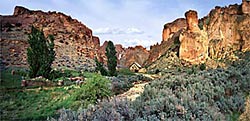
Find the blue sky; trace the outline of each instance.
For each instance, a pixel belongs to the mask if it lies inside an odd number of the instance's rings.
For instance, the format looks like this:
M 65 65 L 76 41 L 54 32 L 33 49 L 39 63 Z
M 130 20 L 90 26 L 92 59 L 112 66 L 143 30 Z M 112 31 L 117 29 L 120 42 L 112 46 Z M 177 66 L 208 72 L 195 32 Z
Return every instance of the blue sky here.
M 107 40 L 112 40 L 116 44 L 121 44 L 125 46 L 125 47 L 138 45 L 142 45 L 147 48 L 151 45 L 161 42 L 161 37 L 163 25 L 166 23 L 171 22 L 178 18 L 183 17 L 185 12 L 191 9 L 198 11 L 198 16 L 200 18 L 208 14 L 210 10 L 217 6 L 226 6 L 237 3 L 240 4 L 242 0 L 2 0 L 0 6 L 0 15 L 9 15 L 13 14 L 14 7 L 17 5 L 20 5 L 32 10 L 55 11 L 62 12 L 72 17 L 77 19 L 93 30 L 93 35 L 100 37 L 101 43 Z

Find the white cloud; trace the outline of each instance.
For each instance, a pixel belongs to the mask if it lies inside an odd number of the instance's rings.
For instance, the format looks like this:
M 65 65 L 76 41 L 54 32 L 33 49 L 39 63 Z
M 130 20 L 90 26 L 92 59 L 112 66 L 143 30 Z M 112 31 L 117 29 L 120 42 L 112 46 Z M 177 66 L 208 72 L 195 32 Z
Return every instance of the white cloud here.
M 127 39 L 123 40 L 123 42 L 126 48 L 127 47 L 133 47 L 137 45 L 141 45 L 148 49 L 149 51 L 150 46 L 155 44 L 155 41 L 151 40 L 137 39 L 138 38 L 134 39 Z
M 107 27 L 105 28 L 100 28 L 93 30 L 95 32 L 93 33 L 97 35 L 110 34 L 114 35 L 121 34 L 142 34 L 145 33 L 141 30 L 137 28 L 132 27 L 130 28 L 124 28 L 126 29 L 122 28 L 111 28 Z
M 141 30 L 137 28 L 128 28 L 126 31 L 126 33 L 131 34 L 142 34 L 145 33 Z

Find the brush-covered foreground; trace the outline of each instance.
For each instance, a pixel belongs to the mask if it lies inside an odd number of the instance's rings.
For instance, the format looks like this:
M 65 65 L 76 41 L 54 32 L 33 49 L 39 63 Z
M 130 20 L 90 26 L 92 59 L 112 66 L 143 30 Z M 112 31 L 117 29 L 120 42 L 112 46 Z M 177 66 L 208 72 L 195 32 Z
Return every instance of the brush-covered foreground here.
M 64 108 L 69 108 L 75 110 L 81 107 L 87 107 L 87 105 L 96 103 L 97 99 L 111 96 L 110 81 L 103 77 L 97 74 L 93 73 L 84 73 L 83 76 L 87 78 L 84 85 L 69 84 L 66 86 L 60 86 L 47 87 L 43 86 L 39 87 L 36 86 L 32 87 L 21 87 L 21 77 L 19 74 L 11 75 L 9 70 L 1 72 L 1 90 L 0 95 L 1 95 L 0 99 L 1 101 L 0 106 L 1 120 L 46 120 L 48 116 L 56 116 L 58 110 Z M 71 71 L 67 70 L 69 75 L 75 74 L 79 76 L 75 71 Z M 62 79 L 67 77 L 59 77 Z M 59 79 L 55 79 L 55 81 Z
M 53 71 L 51 75 L 52 80 L 48 80 L 44 78 L 39 78 L 29 79 L 27 76 L 29 70 L 22 68 L 10 68 L 1 71 L 0 90 L 0 101 L 1 99 L 0 108 L 0 120 L 45 120 L 49 117 L 58 117 L 60 110 L 64 108 L 73 110 L 77 110 L 80 108 L 87 108 L 88 105 L 92 104 L 97 104 L 97 102 L 105 98 L 111 97 L 113 95 L 122 93 L 128 90 L 133 86 L 133 82 L 140 80 L 149 80 L 148 78 L 141 75 L 135 75 L 134 73 L 126 71 L 121 71 L 117 77 L 104 77 L 97 73 L 84 72 L 72 70 L 65 68 L 58 69 Z M 25 87 L 21 87 L 21 80 L 31 80 L 31 82 L 49 83 L 52 85 L 34 85 Z M 75 80 L 74 82 L 69 79 L 73 77 L 78 77 L 83 78 L 83 82 L 80 86 Z M 64 85 L 62 86 L 55 85 L 63 79 Z
M 66 109 L 61 110 L 60 117 L 57 119 L 61 121 L 66 120 L 238 120 L 239 116 L 244 112 L 246 99 L 249 95 L 250 89 L 250 54 L 247 53 L 241 56 L 243 60 L 234 63 L 226 69 L 221 68 L 201 71 L 193 73 L 181 72 L 177 71 L 172 73 L 167 73 L 161 78 L 153 81 L 145 87 L 143 94 L 134 101 L 132 102 L 121 100 L 116 100 L 115 98 L 109 101 L 103 101 L 94 106 L 90 106 L 86 109 L 79 109 L 78 111 L 74 111 Z M 48 120 L 56 120 L 51 118 Z

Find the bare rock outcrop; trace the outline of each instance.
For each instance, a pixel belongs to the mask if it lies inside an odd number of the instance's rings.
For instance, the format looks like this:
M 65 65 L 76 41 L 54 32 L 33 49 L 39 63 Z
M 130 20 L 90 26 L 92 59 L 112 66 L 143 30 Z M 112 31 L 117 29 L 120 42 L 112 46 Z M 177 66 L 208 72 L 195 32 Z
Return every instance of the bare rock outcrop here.
M 186 25 L 186 20 L 184 18 L 180 18 L 178 19 L 177 19 L 174 21 L 170 23 L 165 24 L 163 29 L 162 36 L 162 41 L 166 41 L 173 36 L 173 34 L 177 32 L 181 29 L 182 29 L 186 28 L 187 24 Z
M 242 0 L 242 12 L 245 14 L 250 14 L 250 0 Z
M 190 10 L 185 13 L 185 14 L 187 26 L 187 30 L 189 30 L 191 32 L 195 32 L 200 30 L 198 26 L 198 17 L 197 12 L 193 10 Z
M 240 7 L 240 5 L 231 5 L 227 7 L 217 7 L 211 11 L 207 17 L 206 18 L 204 23 L 205 25 L 204 27 L 207 32 L 208 36 L 209 44 L 209 57 L 213 59 L 221 59 L 230 57 L 235 50 L 245 51 L 250 50 L 250 32 L 249 34 L 250 28 L 250 17 L 248 14 L 244 14 L 244 13 Z
M 148 50 L 145 50 L 147 49 L 141 46 L 138 46 L 125 48 L 121 45 L 120 44 L 116 44 L 115 46 L 116 50 L 117 61 L 118 67 L 128 67 L 134 62 L 136 62 L 140 64 L 141 65 L 145 65 L 143 64 L 147 61 L 149 54 Z M 108 42 L 106 40 L 101 47 L 98 49 L 98 60 L 103 63 L 106 64 L 107 64 L 107 58 L 105 54 L 107 45 Z
M 126 48 L 124 53 L 122 57 L 121 55 L 120 61 L 120 65 L 122 65 L 126 67 L 129 67 L 132 63 L 136 62 L 142 66 L 144 66 L 144 64 L 147 60 L 149 56 L 149 54 L 148 50 L 145 50 L 147 49 L 141 46 L 136 46 L 134 47 L 130 47 Z
M 54 36 L 55 40 L 55 45 L 56 59 L 53 64 L 54 68 L 55 67 L 65 66 L 71 68 L 80 68 L 87 64 L 91 68 L 94 64 L 93 59 L 97 52 L 97 48 L 100 46 L 99 38 L 92 35 L 92 30 L 87 27 L 83 24 L 75 19 L 72 19 L 71 17 L 59 12 L 53 12 L 33 11 L 26 8 L 20 6 L 16 6 L 15 9 L 14 14 L 9 16 L 1 16 L 1 49 L 0 56 L 1 54 L 1 59 L 6 66 L 28 66 L 27 61 L 26 48 L 29 46 L 27 41 L 28 35 L 31 31 L 31 25 L 44 30 L 45 36 L 47 36 L 50 34 Z
M 184 60 L 191 63 L 192 64 L 196 64 L 205 62 L 208 56 L 208 37 L 206 32 L 199 29 L 198 24 L 198 19 L 197 12 L 195 11 L 191 10 L 185 13 L 185 14 L 187 22 L 187 30 L 183 31 L 180 35 L 180 39 L 179 37 L 180 42 L 179 57 Z
M 250 50 L 250 20 L 249 11 L 250 7 L 249 4 L 249 0 L 242 0 L 242 4 L 240 5 L 235 4 L 224 7 L 220 7 L 216 6 L 208 15 L 198 20 L 197 12 L 192 10 L 188 11 L 185 15 L 187 20 L 183 19 L 178 19 L 171 23 L 164 25 L 162 36 L 162 42 L 151 47 L 150 52 L 149 58 L 147 62 L 147 65 L 155 61 L 170 50 L 170 46 L 174 45 L 175 39 L 180 41 L 179 51 L 177 52 L 177 56 L 193 64 L 197 64 L 202 63 L 208 58 L 221 60 L 222 59 L 229 59 L 233 60 L 237 59 L 234 55 L 233 51 L 246 51 Z M 182 21 L 185 20 L 185 22 Z M 173 26 L 169 25 L 175 25 Z
M 149 65 L 151 64 L 159 58 L 165 54 L 170 50 L 172 50 L 176 51 L 176 42 L 178 45 L 179 41 L 179 36 L 182 31 L 187 27 L 186 20 L 185 18 L 179 18 L 174 21 L 166 24 L 165 24 L 163 29 L 162 36 L 162 40 L 160 44 L 158 43 L 154 45 L 150 46 L 149 54 L 149 58 L 147 60 L 144 65 Z
M 33 12 L 28 9 L 21 6 L 17 6 L 14 8 L 14 12 L 13 15 L 15 16 L 23 14 L 31 14 L 31 12 Z

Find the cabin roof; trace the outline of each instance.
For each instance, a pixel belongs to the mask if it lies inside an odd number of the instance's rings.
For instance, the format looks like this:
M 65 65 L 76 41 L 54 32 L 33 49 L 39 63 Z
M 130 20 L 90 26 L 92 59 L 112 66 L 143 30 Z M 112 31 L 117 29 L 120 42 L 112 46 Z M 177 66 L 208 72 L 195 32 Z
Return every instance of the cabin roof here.
M 136 62 L 133 62 L 129 67 L 133 66 L 134 65 L 135 65 L 140 68 L 142 68 L 142 66 Z

